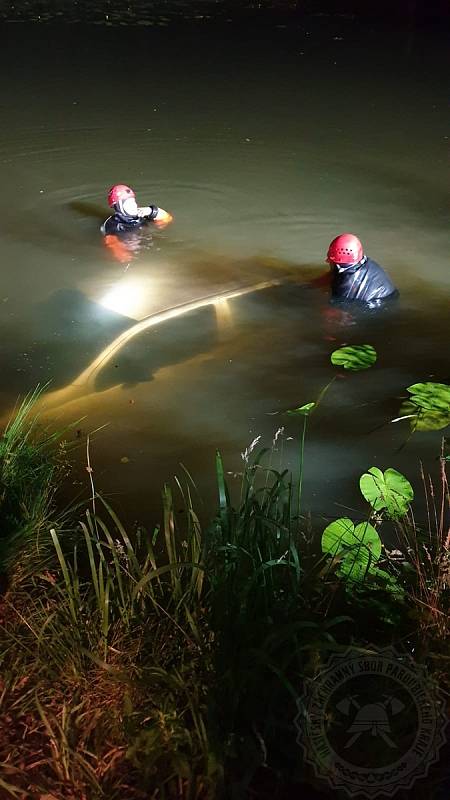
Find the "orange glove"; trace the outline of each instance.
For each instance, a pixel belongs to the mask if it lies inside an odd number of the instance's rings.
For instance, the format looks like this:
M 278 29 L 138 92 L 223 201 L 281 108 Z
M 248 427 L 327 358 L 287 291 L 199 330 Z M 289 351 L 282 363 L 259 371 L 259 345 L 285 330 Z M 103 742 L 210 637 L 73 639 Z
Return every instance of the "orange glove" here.
M 161 229 L 166 227 L 168 225 L 173 221 L 173 216 L 168 212 L 162 209 L 158 209 L 158 214 L 154 221 L 153 221 L 156 226 Z

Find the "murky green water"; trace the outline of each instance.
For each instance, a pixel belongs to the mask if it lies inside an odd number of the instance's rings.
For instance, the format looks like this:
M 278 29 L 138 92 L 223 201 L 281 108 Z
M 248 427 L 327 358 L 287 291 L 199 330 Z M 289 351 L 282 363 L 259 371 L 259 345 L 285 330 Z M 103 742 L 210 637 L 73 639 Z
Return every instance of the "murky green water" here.
M 2 32 L 0 101 L 3 123 L 0 131 L 2 272 L 0 296 L 1 412 L 8 415 L 18 394 L 51 379 L 48 416 L 61 425 L 82 416 L 79 459 L 84 460 L 84 434 L 106 424 L 90 443 L 97 488 L 115 495 L 124 512 L 146 519 L 158 503 L 158 487 L 185 463 L 208 499 L 213 491 L 211 477 L 215 447 L 221 448 L 230 472 L 240 470 L 240 453 L 258 435 L 267 446 L 281 426 L 286 437 L 296 436 L 295 423 L 283 411 L 314 399 L 334 374 L 328 354 L 343 343 L 373 343 L 379 354 L 376 369 L 336 381 L 310 425 L 305 482 L 305 505 L 332 514 L 341 512 L 334 502 L 356 503 L 353 487 L 361 471 L 373 465 L 403 469 L 414 482 L 419 457 L 433 470 L 440 433 L 420 434 L 399 451 L 408 434 L 405 425 L 382 425 L 397 414 L 403 388 L 420 379 L 449 380 L 449 288 L 446 160 L 449 130 L 444 75 L 448 74 L 447 47 L 437 32 L 388 33 L 338 20 L 326 24 L 318 19 L 307 30 L 271 29 L 249 34 L 232 27 L 185 33 L 169 29 L 6 26 Z M 321 273 L 329 240 L 344 229 L 360 234 L 369 254 L 385 266 L 401 291 L 401 304 L 390 312 L 349 321 L 329 318 L 326 293 L 306 286 L 311 277 Z M 141 204 L 155 202 L 175 214 L 173 226 L 143 238 L 141 250 L 119 262 L 105 247 L 98 227 L 108 214 L 104 193 L 117 180 L 135 186 Z M 282 283 L 167 317 L 122 342 L 116 338 L 151 313 L 271 281 Z M 282 466 L 293 467 L 296 459 L 294 442 L 288 438 L 276 456 Z

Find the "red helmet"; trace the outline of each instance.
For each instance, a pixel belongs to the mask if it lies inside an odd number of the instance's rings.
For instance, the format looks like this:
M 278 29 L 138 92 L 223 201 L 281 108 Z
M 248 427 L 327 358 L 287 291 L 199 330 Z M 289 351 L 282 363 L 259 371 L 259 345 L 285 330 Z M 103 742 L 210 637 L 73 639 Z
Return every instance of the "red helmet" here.
M 327 256 L 327 260 L 338 264 L 355 264 L 362 260 L 364 253 L 363 247 L 361 241 L 353 234 L 347 232 L 336 237 L 329 246 Z
M 108 203 L 110 207 L 112 207 L 121 200 L 127 199 L 128 197 L 135 198 L 135 193 L 129 186 L 122 184 L 117 184 L 112 186 L 108 193 Z

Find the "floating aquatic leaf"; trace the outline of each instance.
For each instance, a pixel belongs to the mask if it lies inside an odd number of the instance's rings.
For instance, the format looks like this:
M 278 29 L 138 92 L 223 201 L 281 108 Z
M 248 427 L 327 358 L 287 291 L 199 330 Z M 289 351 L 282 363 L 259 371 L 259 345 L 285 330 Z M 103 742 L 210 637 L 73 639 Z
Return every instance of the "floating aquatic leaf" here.
M 411 402 L 423 409 L 430 410 L 442 411 L 450 413 L 450 386 L 445 384 L 429 382 L 419 383 L 410 386 L 406 389 L 411 395 Z
M 344 346 L 334 351 L 331 355 L 331 361 L 334 366 L 343 366 L 346 370 L 358 371 L 370 368 L 376 362 L 377 356 L 376 350 L 370 345 L 366 344 L 364 345 Z
M 413 384 L 407 390 L 411 397 L 403 402 L 400 409 L 400 417 L 410 418 L 410 424 L 413 431 L 419 431 L 442 430 L 450 424 L 450 386 L 445 384 L 429 382 Z
M 391 518 L 395 518 L 403 516 L 407 513 L 409 504 L 412 500 L 414 496 L 413 488 L 407 479 L 400 473 L 392 468 L 387 469 L 384 473 L 376 467 L 372 467 L 360 477 L 360 488 L 363 495 L 375 511 L 385 509 Z
M 409 420 L 412 431 L 423 431 L 440 430 L 446 428 L 450 423 L 450 414 L 445 412 L 429 411 L 420 408 L 409 401 L 405 401 L 400 408 L 400 415 L 395 422 L 405 419 Z
M 308 416 L 312 412 L 316 405 L 314 401 L 297 408 L 287 411 L 287 414 L 292 415 L 297 415 Z

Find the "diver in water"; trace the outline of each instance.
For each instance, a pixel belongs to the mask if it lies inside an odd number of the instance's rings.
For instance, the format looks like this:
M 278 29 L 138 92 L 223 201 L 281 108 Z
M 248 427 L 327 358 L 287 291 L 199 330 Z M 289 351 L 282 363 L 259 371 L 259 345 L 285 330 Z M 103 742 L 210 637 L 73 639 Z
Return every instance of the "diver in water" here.
M 116 260 L 124 264 L 129 263 L 135 253 L 139 251 L 141 244 L 139 230 L 150 222 L 154 223 L 158 228 L 166 227 L 173 219 L 171 214 L 155 205 L 144 207 L 137 207 L 135 192 L 129 186 L 122 184 L 116 184 L 108 191 L 108 204 L 115 212 L 101 225 L 101 230 L 104 235 L 105 245 Z
M 331 303 L 357 303 L 372 308 L 377 308 L 382 306 L 386 300 L 398 297 L 398 291 L 380 265 L 365 255 L 362 243 L 354 234 L 345 233 L 336 237 L 331 243 L 328 249 L 327 260 L 330 265 L 331 281 Z
M 126 233 L 140 227 L 150 221 L 165 225 L 172 221 L 172 216 L 164 210 L 154 205 L 143 207 L 137 207 L 135 192 L 129 186 L 122 184 L 116 184 L 108 191 L 108 205 L 114 209 L 114 214 L 109 217 L 103 224 L 101 228 L 102 233 L 106 235 L 112 234 L 118 235 Z

